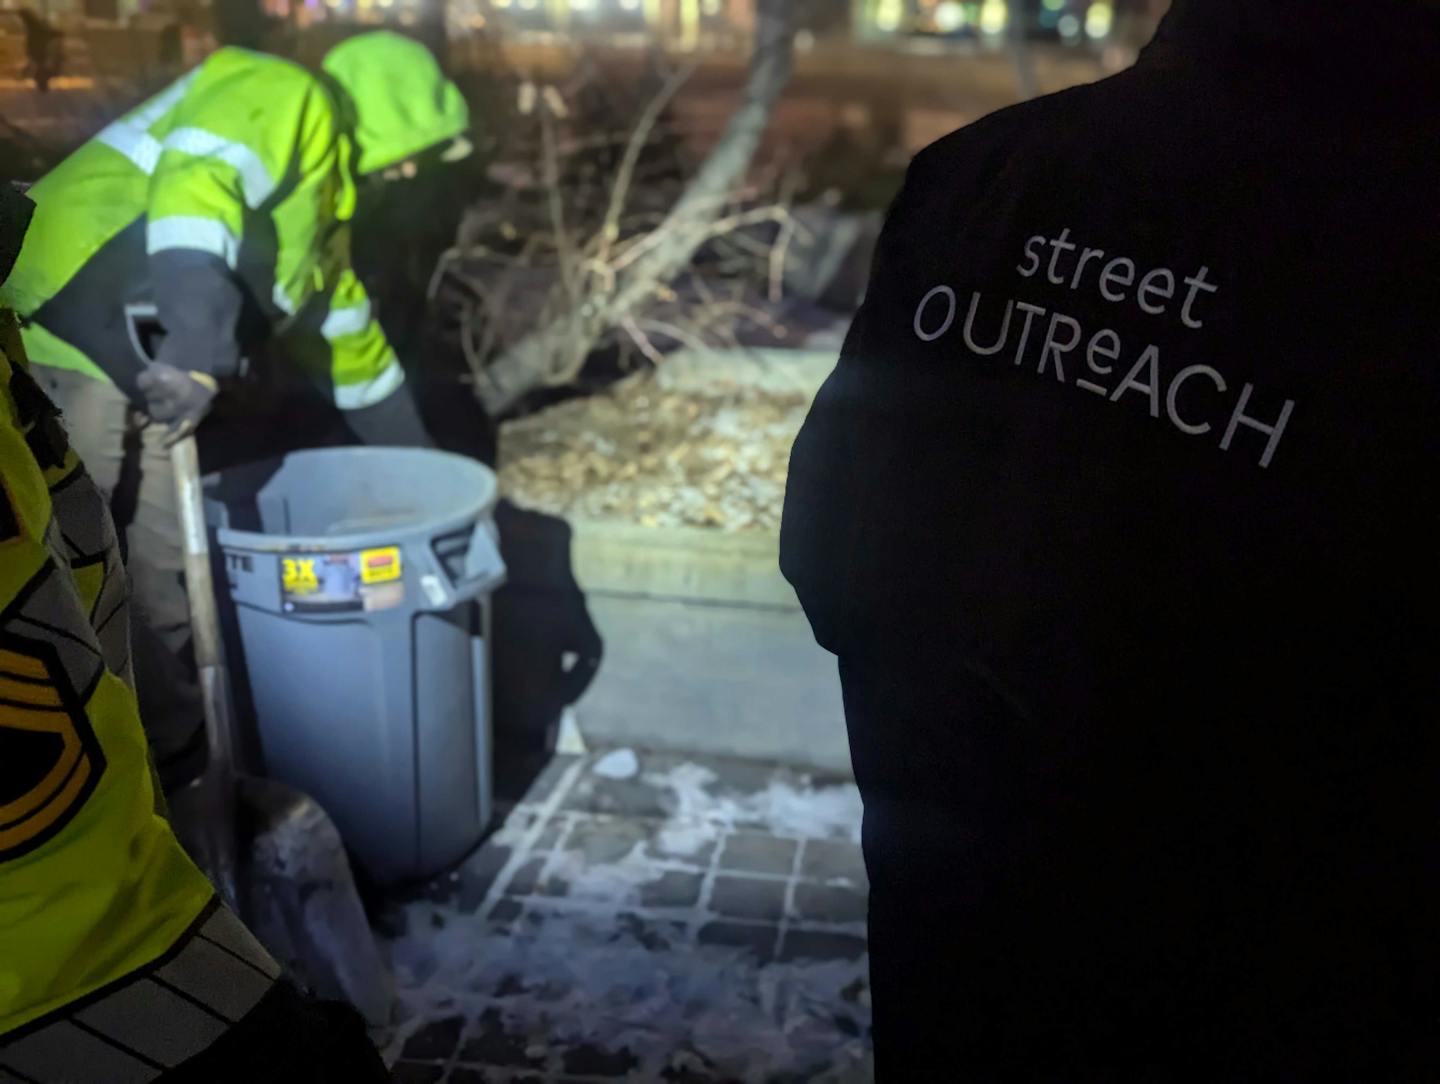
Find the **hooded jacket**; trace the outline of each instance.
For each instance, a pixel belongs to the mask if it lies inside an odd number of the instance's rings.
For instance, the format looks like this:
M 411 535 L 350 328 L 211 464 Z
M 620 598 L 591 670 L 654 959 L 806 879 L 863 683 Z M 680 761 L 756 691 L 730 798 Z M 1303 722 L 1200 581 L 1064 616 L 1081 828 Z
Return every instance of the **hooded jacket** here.
M 454 138 L 468 126 L 467 105 L 424 46 L 397 34 L 371 31 L 332 48 L 316 74 L 274 56 L 225 47 L 161 93 L 100 132 L 30 189 L 38 208 L 27 245 L 3 294 L 24 321 L 26 345 L 35 362 L 107 377 L 138 401 L 135 378 L 144 362 L 134 340 L 135 316 L 151 305 L 166 333 L 157 359 L 179 368 L 226 376 L 235 372 L 247 345 L 276 331 L 286 340 L 289 355 L 332 392 L 337 407 L 350 410 L 378 404 L 403 384 L 404 375 L 351 265 L 349 225 L 356 204 L 355 179 Z
M 854 765 L 864 800 L 878 1078 L 887 1081 L 1319 1081 L 1440 1079 L 1440 787 L 1437 572 L 1440 242 L 1434 105 L 1440 86 L 1440 13 L 1433 4 L 1387 0 L 1355 10 L 1281 0 L 1181 0 L 1130 71 L 988 115 L 917 156 L 880 239 L 866 300 L 792 453 L 780 558 L 822 644 L 839 654 Z

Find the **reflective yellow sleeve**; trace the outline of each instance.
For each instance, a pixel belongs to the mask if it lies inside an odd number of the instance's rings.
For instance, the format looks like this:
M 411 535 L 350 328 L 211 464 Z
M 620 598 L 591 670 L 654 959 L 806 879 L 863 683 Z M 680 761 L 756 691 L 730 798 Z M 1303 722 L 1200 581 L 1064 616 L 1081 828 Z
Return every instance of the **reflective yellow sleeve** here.
M 163 250 L 180 249 L 204 252 L 220 257 L 232 270 L 235 266 L 244 232 L 247 195 L 254 196 L 254 185 L 246 186 L 246 166 L 253 173 L 257 171 L 237 143 L 229 155 L 200 152 L 215 149 L 213 143 L 194 129 L 182 130 L 169 136 L 149 185 L 146 230 L 147 252 L 152 255 Z M 188 140 L 175 141 L 175 136 L 188 134 Z
M 325 306 L 316 306 L 314 316 L 297 322 L 288 336 L 293 355 L 313 378 L 327 387 L 339 409 L 352 410 L 374 405 L 392 395 L 404 382 L 404 372 L 373 310 L 365 289 L 353 269 L 347 266 L 339 273 L 337 283 Z
M 155 133 L 161 150 L 150 179 L 147 212 L 147 249 L 152 253 L 169 248 L 185 248 L 219 255 L 234 268 L 248 213 L 266 208 L 281 187 L 305 175 L 305 156 L 314 143 L 313 128 L 334 122 L 327 94 L 314 78 L 293 65 L 277 62 L 248 64 L 195 80 Z
M 352 269 L 346 268 L 340 278 L 327 315 L 321 326 L 321 335 L 330 350 L 330 375 L 337 407 L 346 411 L 375 404 L 391 395 L 404 381 L 403 370 L 371 307 L 366 291 Z

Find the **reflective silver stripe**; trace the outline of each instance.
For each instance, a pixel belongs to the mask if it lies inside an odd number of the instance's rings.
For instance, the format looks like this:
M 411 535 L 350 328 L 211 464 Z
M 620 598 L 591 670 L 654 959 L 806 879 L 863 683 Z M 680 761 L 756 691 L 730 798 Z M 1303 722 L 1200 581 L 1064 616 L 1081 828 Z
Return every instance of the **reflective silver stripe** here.
M 340 308 L 332 308 L 325 317 L 320 329 L 322 336 L 328 340 L 333 340 L 342 336 L 361 332 L 369 325 L 371 317 L 371 305 L 366 301 L 359 304 Z
M 207 252 L 222 258 L 231 269 L 235 268 L 238 256 L 239 240 L 221 221 L 195 216 L 172 216 L 147 222 L 146 230 L 147 254 L 172 249 L 183 249 Z
M 252 1008 L 269 988 L 273 980 L 269 974 L 234 966 L 234 961 L 225 949 L 197 938 L 181 954 L 153 973 L 154 978 L 177 992 L 199 1000 L 209 1008 L 232 1021 L 236 1021 Z M 226 983 L 215 983 L 212 977 L 218 974 L 226 975 Z
M 82 1001 L 72 1012 L 32 1031 L 23 1029 L 9 1042 L 0 1036 L 0 1084 L 7 1084 L 6 1073 L 41 1084 L 88 1084 L 95 1081 L 119 1084 L 145 1084 L 208 1047 L 263 998 L 280 972 L 279 966 L 229 911 L 218 907 L 174 956 L 158 969 L 140 973 L 92 1001 Z
M 178 104 L 200 73 L 200 69 L 196 68 L 178 79 L 168 87 L 140 106 L 126 121 L 143 130 L 147 129 Z
M 203 158 L 223 161 L 236 170 L 240 178 L 246 204 L 253 209 L 264 203 L 274 191 L 276 183 L 259 157 L 251 148 L 199 128 L 187 127 L 174 130 L 166 136 L 163 142 L 163 148 Z
M 353 410 L 373 405 L 382 401 L 395 392 L 405 381 L 404 371 L 392 354 L 387 365 L 371 380 L 353 384 L 335 385 L 333 392 L 335 405 L 341 410 Z
M 273 979 L 278 977 L 281 969 L 240 920 L 226 908 L 219 908 L 196 934 L 201 939 L 224 950 Z
M 296 308 L 281 283 L 275 282 L 272 291 L 272 300 L 278 310 L 287 315 L 295 315 Z
M 174 1066 L 218 1039 L 233 1022 L 145 976 L 97 1002 L 86 1006 L 74 1014 L 73 1020 L 103 1037 L 124 1045 L 145 1058 L 165 1066 Z
M 160 142 L 143 130 L 125 121 L 118 121 L 106 127 L 94 137 L 96 141 L 113 149 L 124 155 L 139 169 L 149 177 L 156 168 L 163 148 Z
M 94 138 L 99 142 L 116 150 L 127 157 L 146 175 L 153 174 L 162 151 L 162 144 L 147 131 L 157 120 L 176 106 L 183 97 L 198 74 L 197 69 L 179 79 L 169 87 L 141 106 L 134 113 L 107 126 Z
M 85 1084 L 102 1081 L 106 1084 L 145 1084 L 159 1077 L 164 1068 L 93 1034 L 69 1020 L 62 1020 L 0 1048 L 0 1065 L 42 1084 Z

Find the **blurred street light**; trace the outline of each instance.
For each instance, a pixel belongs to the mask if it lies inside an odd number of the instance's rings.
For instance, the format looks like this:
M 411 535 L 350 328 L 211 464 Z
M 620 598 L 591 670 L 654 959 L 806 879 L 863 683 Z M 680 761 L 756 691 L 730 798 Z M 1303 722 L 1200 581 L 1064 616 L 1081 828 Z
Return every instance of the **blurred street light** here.
M 879 0 L 875 15 L 875 23 L 878 29 L 887 32 L 893 32 L 900 28 L 904 19 L 904 6 L 901 0 Z
M 982 6 L 980 16 L 980 30 L 987 35 L 997 35 L 1003 33 L 1007 25 L 1007 8 L 1004 0 L 985 0 Z
M 1114 21 L 1114 8 L 1112 4 L 1103 0 L 1099 0 L 1088 7 L 1085 19 L 1085 28 L 1087 35 L 1093 39 L 1099 39 L 1107 36 L 1112 32 Z
M 956 32 L 966 24 L 967 18 L 964 7 L 955 0 L 943 0 L 936 7 L 934 13 L 934 25 L 939 32 L 947 34 Z

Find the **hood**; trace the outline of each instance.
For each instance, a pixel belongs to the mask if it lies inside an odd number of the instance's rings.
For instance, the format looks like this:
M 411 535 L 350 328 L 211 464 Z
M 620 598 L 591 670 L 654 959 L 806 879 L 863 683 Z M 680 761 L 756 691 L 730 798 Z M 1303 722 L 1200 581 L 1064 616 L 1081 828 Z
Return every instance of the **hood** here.
M 443 75 L 433 54 L 418 42 L 388 30 L 361 34 L 330 49 L 321 65 L 345 97 L 342 106 L 351 125 L 356 149 L 356 172 L 362 176 L 394 165 L 412 156 L 460 136 L 469 126 L 469 109 L 457 86 Z

